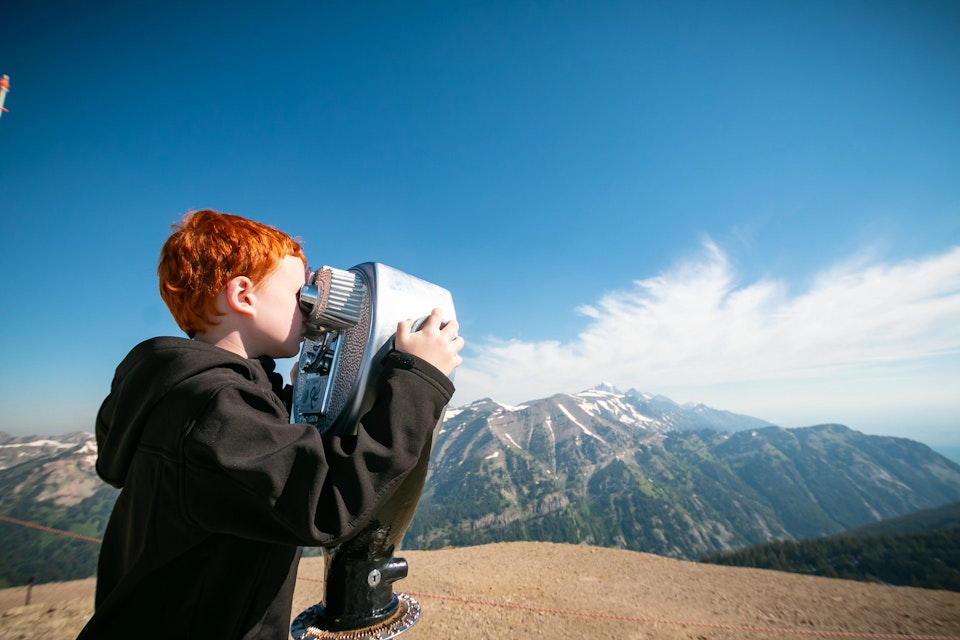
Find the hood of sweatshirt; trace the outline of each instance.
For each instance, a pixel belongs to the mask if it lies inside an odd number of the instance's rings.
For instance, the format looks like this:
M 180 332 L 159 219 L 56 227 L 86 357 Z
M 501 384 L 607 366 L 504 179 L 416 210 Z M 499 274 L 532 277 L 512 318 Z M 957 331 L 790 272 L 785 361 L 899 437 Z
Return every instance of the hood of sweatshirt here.
M 134 347 L 117 368 L 109 395 L 102 404 L 96 420 L 96 434 L 98 446 L 97 472 L 103 480 L 116 487 L 122 487 L 153 407 L 175 386 L 210 369 L 232 369 L 247 379 L 271 386 L 266 372 L 258 360 L 247 359 L 215 346 L 180 337 L 160 337 L 148 340 Z

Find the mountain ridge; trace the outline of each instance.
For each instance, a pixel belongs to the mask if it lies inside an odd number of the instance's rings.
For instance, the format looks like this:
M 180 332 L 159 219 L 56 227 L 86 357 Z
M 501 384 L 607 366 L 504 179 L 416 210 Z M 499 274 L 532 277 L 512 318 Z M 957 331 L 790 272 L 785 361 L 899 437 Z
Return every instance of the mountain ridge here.
M 423 498 L 404 543 L 428 549 L 509 540 L 546 540 L 620 547 L 689 559 L 775 539 L 794 539 L 840 532 L 847 528 L 954 501 L 960 497 L 960 466 L 911 439 L 864 435 L 842 425 L 825 424 L 787 430 L 758 419 L 693 404 L 679 405 L 666 398 L 602 385 L 577 394 L 558 394 L 512 407 L 486 399 L 452 411 L 437 438 Z
M 852 529 L 839 534 L 796 541 L 776 541 L 702 558 L 701 562 L 747 567 L 895 585 L 960 591 L 960 501 Z
M 786 429 L 761 420 L 696 404 L 680 405 L 665 397 L 602 385 L 576 394 L 558 394 L 511 407 L 488 398 L 449 410 L 435 442 L 426 488 L 402 546 L 425 549 L 524 540 L 584 543 L 690 559 L 768 541 L 824 535 L 960 499 L 960 467 L 913 440 L 864 435 L 838 424 Z M 93 468 L 95 439 L 91 433 L 76 432 L 62 436 L 13 437 L 0 433 L 0 514 L 92 538 L 101 537 L 117 491 L 97 479 Z M 97 553 L 80 540 L 53 544 L 50 536 L 0 522 L 6 545 L 0 553 L 0 586 L 23 583 L 31 577 L 63 579 L 93 575 Z M 51 566 L 62 573 L 50 576 Z

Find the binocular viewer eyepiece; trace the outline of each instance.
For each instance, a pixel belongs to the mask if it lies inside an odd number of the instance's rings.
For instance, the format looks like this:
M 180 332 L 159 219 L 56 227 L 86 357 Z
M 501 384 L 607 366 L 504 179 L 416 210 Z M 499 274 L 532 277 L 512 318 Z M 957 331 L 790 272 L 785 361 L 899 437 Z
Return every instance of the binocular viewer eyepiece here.
M 326 266 L 311 273 L 306 284 L 302 287 L 299 296 L 300 309 L 307 315 L 307 337 L 316 339 L 328 331 L 341 331 L 352 328 L 359 323 L 368 304 L 368 290 L 360 273 Z
M 330 431 L 352 430 L 362 416 L 374 403 L 376 382 L 382 369 L 381 360 L 392 347 L 397 325 L 402 319 L 426 317 L 433 308 L 441 308 L 446 319 L 456 318 L 451 294 L 445 289 L 380 263 L 364 263 L 345 270 L 324 266 L 311 273 L 299 293 L 299 304 L 306 317 L 306 330 L 294 385 L 292 421 L 313 423 L 323 435 Z

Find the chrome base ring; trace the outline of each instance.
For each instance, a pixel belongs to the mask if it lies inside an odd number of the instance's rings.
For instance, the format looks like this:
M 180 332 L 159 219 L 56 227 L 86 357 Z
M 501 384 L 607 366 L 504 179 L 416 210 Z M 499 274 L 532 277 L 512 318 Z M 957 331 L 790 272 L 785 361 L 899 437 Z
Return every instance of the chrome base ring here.
M 368 627 L 333 631 L 319 628 L 314 624 L 322 617 L 322 606 L 318 605 L 303 613 L 295 619 L 291 627 L 291 633 L 295 640 L 391 640 L 407 630 L 415 624 L 419 618 L 421 610 L 419 603 L 412 597 L 403 593 L 397 593 L 398 605 L 397 611 L 387 619 Z

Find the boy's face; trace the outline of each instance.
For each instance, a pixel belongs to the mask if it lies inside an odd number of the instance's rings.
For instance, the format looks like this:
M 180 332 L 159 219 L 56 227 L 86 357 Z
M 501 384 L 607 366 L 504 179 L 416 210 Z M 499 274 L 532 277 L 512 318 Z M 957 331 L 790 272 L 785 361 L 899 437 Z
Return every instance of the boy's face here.
M 299 294 L 307 276 L 303 261 L 298 257 L 286 256 L 276 270 L 255 286 L 256 298 L 256 313 L 254 324 L 259 355 L 264 355 L 276 358 L 292 357 L 298 355 L 305 328 L 305 318 L 299 306 Z

